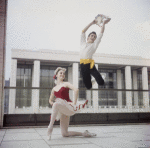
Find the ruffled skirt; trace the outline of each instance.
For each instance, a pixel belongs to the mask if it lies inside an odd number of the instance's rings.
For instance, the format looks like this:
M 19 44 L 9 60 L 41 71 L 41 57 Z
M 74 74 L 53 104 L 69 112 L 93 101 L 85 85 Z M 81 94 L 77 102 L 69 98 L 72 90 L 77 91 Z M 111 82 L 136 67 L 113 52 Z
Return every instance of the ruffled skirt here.
M 55 104 L 56 102 L 62 105 L 60 106 L 61 108 L 58 112 L 56 119 L 56 121 L 60 120 L 61 115 L 63 114 L 67 116 L 72 116 L 76 113 L 79 113 L 82 108 L 83 108 L 83 104 L 76 105 L 72 105 L 72 102 L 67 102 L 67 101 L 60 98 L 56 98 L 55 100 Z

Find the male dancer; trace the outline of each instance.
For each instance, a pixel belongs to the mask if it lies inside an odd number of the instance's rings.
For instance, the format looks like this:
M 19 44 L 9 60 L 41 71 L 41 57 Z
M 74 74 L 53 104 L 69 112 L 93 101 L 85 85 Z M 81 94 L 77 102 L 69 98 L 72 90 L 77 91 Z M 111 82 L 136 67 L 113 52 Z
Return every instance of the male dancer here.
M 86 41 L 86 37 L 85 33 L 91 25 L 96 24 L 97 24 L 97 20 L 96 19 L 94 20 L 82 30 L 81 38 L 80 49 L 81 47 L 80 58 L 80 62 L 81 72 L 83 79 L 83 81 L 87 89 L 91 89 L 92 88 L 91 75 L 93 76 L 99 85 L 104 85 L 104 81 L 102 77 L 96 68 L 94 64 L 94 59 L 93 61 L 92 57 L 98 47 L 99 44 L 103 35 L 105 27 L 105 24 L 109 22 L 111 19 L 103 15 L 101 15 L 105 18 L 102 23 L 102 26 L 98 25 L 100 28 L 101 26 L 101 30 L 97 38 L 96 32 L 92 32 L 88 35 L 87 42 Z M 94 84 L 94 81 L 93 82 Z

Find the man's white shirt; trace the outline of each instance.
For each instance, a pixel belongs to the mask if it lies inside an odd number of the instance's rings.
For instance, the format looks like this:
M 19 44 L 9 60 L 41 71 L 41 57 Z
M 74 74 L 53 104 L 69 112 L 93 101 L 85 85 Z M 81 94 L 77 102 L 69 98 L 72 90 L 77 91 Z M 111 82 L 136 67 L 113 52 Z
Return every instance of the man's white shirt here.
M 92 59 L 92 57 L 98 47 L 99 44 L 103 35 L 103 33 L 101 33 L 99 34 L 94 42 L 95 43 L 86 43 L 86 34 L 82 32 L 81 36 L 80 45 L 80 59 Z

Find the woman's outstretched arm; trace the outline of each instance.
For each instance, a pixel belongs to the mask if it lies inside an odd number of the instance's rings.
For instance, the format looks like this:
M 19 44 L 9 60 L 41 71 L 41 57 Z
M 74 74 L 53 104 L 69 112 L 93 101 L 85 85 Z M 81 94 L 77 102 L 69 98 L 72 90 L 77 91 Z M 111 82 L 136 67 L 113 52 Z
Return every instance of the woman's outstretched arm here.
M 52 106 L 54 102 L 53 103 L 54 97 L 54 90 L 52 88 L 51 94 L 49 100 L 49 102 L 51 105 Z
M 76 99 L 73 100 L 73 104 L 76 105 L 78 96 L 78 93 L 79 89 L 73 86 L 71 83 L 67 82 L 66 81 L 66 86 L 74 91 L 74 98 Z

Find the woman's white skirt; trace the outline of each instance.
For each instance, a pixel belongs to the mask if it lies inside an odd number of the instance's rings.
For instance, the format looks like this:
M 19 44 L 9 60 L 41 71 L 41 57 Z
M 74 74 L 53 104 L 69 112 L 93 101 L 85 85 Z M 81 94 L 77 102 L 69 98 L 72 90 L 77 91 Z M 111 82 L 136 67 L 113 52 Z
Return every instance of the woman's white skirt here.
M 60 106 L 56 119 L 57 121 L 60 120 L 61 115 L 63 114 L 67 116 L 72 116 L 76 113 L 79 113 L 81 108 L 83 108 L 83 104 L 75 105 L 72 104 L 72 102 L 67 102 L 67 101 L 60 98 L 56 98 L 55 100 L 55 104 L 56 102 L 60 104 Z

